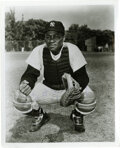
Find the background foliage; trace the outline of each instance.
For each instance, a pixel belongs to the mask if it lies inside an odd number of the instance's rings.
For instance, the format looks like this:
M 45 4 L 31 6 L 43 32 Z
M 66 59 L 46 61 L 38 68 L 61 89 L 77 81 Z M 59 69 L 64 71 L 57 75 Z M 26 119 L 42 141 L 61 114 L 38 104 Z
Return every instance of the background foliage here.
M 9 10 L 11 11 L 6 13 L 5 22 L 5 38 L 6 42 L 5 47 L 6 45 L 6 51 L 21 51 L 24 46 L 24 48 L 27 52 L 28 51 L 32 50 L 35 46 L 42 44 L 44 41 L 44 34 L 45 26 L 47 22 L 43 20 L 39 19 L 29 19 L 28 21 L 24 21 L 24 16 L 22 16 L 22 20 L 20 21 L 16 21 L 15 18 L 15 11 L 13 10 Z M 97 30 L 91 29 L 85 24 L 80 26 L 77 24 L 72 24 L 66 32 L 66 41 L 76 44 L 81 50 L 86 51 L 85 40 L 94 37 L 96 37 L 96 43 L 97 47 L 100 46 L 105 46 L 106 44 L 110 45 L 114 44 L 114 32 L 110 30 Z M 96 51 L 97 51 L 97 49 L 93 49 Z

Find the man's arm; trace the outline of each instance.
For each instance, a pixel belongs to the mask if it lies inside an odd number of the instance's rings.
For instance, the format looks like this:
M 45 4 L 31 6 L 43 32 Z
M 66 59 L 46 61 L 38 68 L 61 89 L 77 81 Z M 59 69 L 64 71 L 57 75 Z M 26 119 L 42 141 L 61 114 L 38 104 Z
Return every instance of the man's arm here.
M 22 76 L 20 82 L 20 91 L 27 95 L 31 92 L 31 88 L 32 90 L 34 86 L 36 81 L 37 81 L 38 76 L 40 75 L 40 71 L 36 69 L 29 65 L 28 66 L 26 70 Z
M 89 82 L 89 78 L 87 73 L 86 70 L 85 66 L 83 66 L 83 67 L 74 72 L 72 76 L 80 85 L 81 89 L 82 87 L 81 91 L 83 91 L 88 84 Z

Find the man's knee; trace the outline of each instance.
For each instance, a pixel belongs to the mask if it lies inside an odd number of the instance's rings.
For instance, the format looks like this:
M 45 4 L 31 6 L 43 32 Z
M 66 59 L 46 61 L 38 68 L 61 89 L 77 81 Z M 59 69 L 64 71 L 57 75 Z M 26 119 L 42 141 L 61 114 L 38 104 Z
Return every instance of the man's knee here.
M 96 98 L 95 99 L 95 95 L 93 91 L 89 91 L 91 92 L 83 92 L 81 98 L 82 96 L 81 103 L 87 104 L 95 102 Z
M 90 113 L 94 111 L 96 106 L 96 102 L 95 95 L 93 91 L 88 91 L 90 92 L 83 92 L 81 97 L 80 100 L 79 100 L 75 102 L 75 107 L 77 111 L 84 115 L 90 114 Z
M 23 113 L 28 113 L 32 111 L 32 109 L 34 109 L 35 108 L 37 103 L 33 102 L 32 101 L 31 97 L 29 96 L 27 96 L 22 93 L 18 90 L 15 92 L 13 103 L 14 107 L 19 111 Z

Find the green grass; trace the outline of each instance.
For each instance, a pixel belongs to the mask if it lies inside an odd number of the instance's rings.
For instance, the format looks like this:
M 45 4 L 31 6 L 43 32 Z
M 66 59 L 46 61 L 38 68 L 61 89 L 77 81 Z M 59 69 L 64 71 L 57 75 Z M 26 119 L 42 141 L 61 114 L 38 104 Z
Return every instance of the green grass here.
M 100 53 L 84 53 L 85 56 L 88 63 L 87 68 L 88 73 L 90 78 L 90 84 L 89 82 L 90 87 L 94 90 L 97 100 L 97 104 L 95 112 L 85 117 L 85 122 L 86 132 L 81 134 L 74 131 L 73 125 L 69 118 L 69 116 L 73 107 L 64 108 L 59 106 L 59 104 L 50 105 L 46 105 L 42 106 L 50 115 L 51 119 L 49 123 L 44 126 L 38 131 L 32 134 L 28 132 L 32 119 L 32 118 L 27 117 L 16 111 L 12 104 L 13 95 L 14 91 L 18 88 L 20 78 L 26 67 L 25 60 L 29 53 L 6 53 L 6 59 L 5 82 L 5 88 L 6 110 L 6 141 L 9 142 L 101 142 L 105 141 L 106 142 L 110 142 L 114 141 L 115 137 L 115 128 L 114 117 L 115 113 L 114 96 L 114 54 Z

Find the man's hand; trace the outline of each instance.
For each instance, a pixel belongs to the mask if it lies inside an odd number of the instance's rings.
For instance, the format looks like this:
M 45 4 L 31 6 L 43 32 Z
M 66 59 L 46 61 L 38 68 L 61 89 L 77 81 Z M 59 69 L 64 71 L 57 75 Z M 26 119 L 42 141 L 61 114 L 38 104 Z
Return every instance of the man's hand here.
M 22 81 L 19 87 L 20 90 L 23 94 L 28 95 L 29 95 L 31 91 L 31 87 L 29 86 L 29 82 L 25 80 L 23 81 Z

